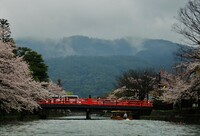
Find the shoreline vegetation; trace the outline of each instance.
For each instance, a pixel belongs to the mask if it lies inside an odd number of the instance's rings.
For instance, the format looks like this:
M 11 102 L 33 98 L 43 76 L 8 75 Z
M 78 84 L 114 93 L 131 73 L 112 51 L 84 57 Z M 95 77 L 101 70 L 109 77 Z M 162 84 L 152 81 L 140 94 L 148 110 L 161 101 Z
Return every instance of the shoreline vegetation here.
M 200 125 L 200 109 L 196 108 L 185 108 L 181 109 L 165 110 L 152 110 L 152 112 L 150 116 L 141 116 L 140 120 L 141 119 L 148 120 L 156 120 L 172 122 L 179 123 L 193 124 Z
M 9 113 L 3 112 L 1 110 L 0 115 L 0 125 L 7 123 L 17 122 L 20 121 L 32 121 L 40 119 L 47 119 L 51 118 L 56 117 L 68 116 L 69 115 L 69 111 L 63 110 L 52 110 L 50 111 L 41 110 L 32 112 L 27 111 L 19 112 L 14 111 Z

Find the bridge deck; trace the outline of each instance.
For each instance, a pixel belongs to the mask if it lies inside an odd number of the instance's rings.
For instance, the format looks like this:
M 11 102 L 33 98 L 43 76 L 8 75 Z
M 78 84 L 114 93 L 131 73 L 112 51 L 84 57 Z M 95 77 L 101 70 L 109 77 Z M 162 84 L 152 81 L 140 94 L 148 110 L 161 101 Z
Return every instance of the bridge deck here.
M 42 108 L 61 108 L 78 109 L 85 109 L 89 108 L 96 109 L 131 109 L 151 109 L 153 106 L 151 101 L 143 100 L 144 101 L 138 100 L 126 100 L 108 99 L 94 99 L 88 98 L 84 99 L 72 99 L 56 98 L 52 98 L 45 101 L 40 101 L 39 104 L 40 104 Z

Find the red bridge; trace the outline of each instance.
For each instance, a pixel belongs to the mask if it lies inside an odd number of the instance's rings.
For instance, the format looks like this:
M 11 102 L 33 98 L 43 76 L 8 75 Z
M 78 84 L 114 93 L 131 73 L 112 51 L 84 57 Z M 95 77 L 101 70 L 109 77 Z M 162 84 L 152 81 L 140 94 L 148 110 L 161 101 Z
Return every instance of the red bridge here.
M 111 110 L 123 110 L 137 112 L 141 114 L 150 114 L 153 107 L 152 103 L 151 101 L 143 100 L 144 101 L 138 100 L 126 100 L 108 99 L 98 99 L 88 98 L 74 99 L 56 98 L 52 98 L 45 101 L 40 101 L 39 103 L 42 109 L 67 109 L 79 111 L 85 111 L 86 113 L 86 118 L 89 119 L 91 113 L 96 111 Z

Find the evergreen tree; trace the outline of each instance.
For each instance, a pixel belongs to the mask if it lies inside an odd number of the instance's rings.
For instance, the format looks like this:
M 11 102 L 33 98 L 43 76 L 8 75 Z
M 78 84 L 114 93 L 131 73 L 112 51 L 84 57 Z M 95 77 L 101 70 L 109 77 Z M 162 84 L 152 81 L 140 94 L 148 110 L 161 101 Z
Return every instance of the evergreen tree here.
M 47 74 L 48 70 L 48 66 L 45 64 L 43 59 L 41 55 L 34 51 L 29 48 L 23 47 L 18 47 L 18 48 L 14 50 L 15 55 L 20 57 L 24 57 L 23 58 L 29 65 L 29 67 L 31 71 L 32 77 L 33 75 L 34 80 L 42 82 L 40 81 L 49 81 L 48 72 Z
M 13 37 L 12 39 L 11 36 L 10 26 L 8 22 L 8 20 L 4 19 L 0 19 L 0 42 L 1 40 L 4 44 L 5 43 L 9 42 L 14 43 Z

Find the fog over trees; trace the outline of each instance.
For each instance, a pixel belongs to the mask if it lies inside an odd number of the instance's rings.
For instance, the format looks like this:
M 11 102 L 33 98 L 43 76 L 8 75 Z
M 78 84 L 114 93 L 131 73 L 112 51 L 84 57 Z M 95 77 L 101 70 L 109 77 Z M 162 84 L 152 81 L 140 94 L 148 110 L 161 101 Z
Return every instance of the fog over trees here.
M 190 42 L 190 46 L 181 47 L 183 48 L 177 54 L 180 59 L 179 63 L 173 68 L 173 72 L 169 73 L 162 69 L 158 71 L 157 80 L 157 84 L 152 84 L 153 90 L 150 94 L 157 100 L 161 100 L 167 103 L 172 103 L 181 105 L 181 100 L 191 101 L 196 104 L 200 105 L 199 96 L 200 98 L 200 0 L 190 0 L 185 7 L 179 10 L 178 18 L 178 23 L 174 25 L 174 30 L 180 34 L 186 39 L 187 43 Z M 119 86 L 118 84 L 119 89 L 113 93 L 116 95 L 121 94 L 126 94 L 127 88 L 132 87 L 128 90 L 133 90 L 138 85 L 133 85 L 133 83 L 137 83 L 137 81 L 142 81 L 142 78 L 139 78 L 133 74 L 123 74 L 120 79 L 116 82 L 124 85 Z M 129 91 L 129 96 L 134 95 L 133 91 Z M 140 90 L 145 91 L 145 88 L 141 88 Z M 196 45 L 192 47 L 191 45 Z M 147 83 L 150 84 L 152 83 Z

